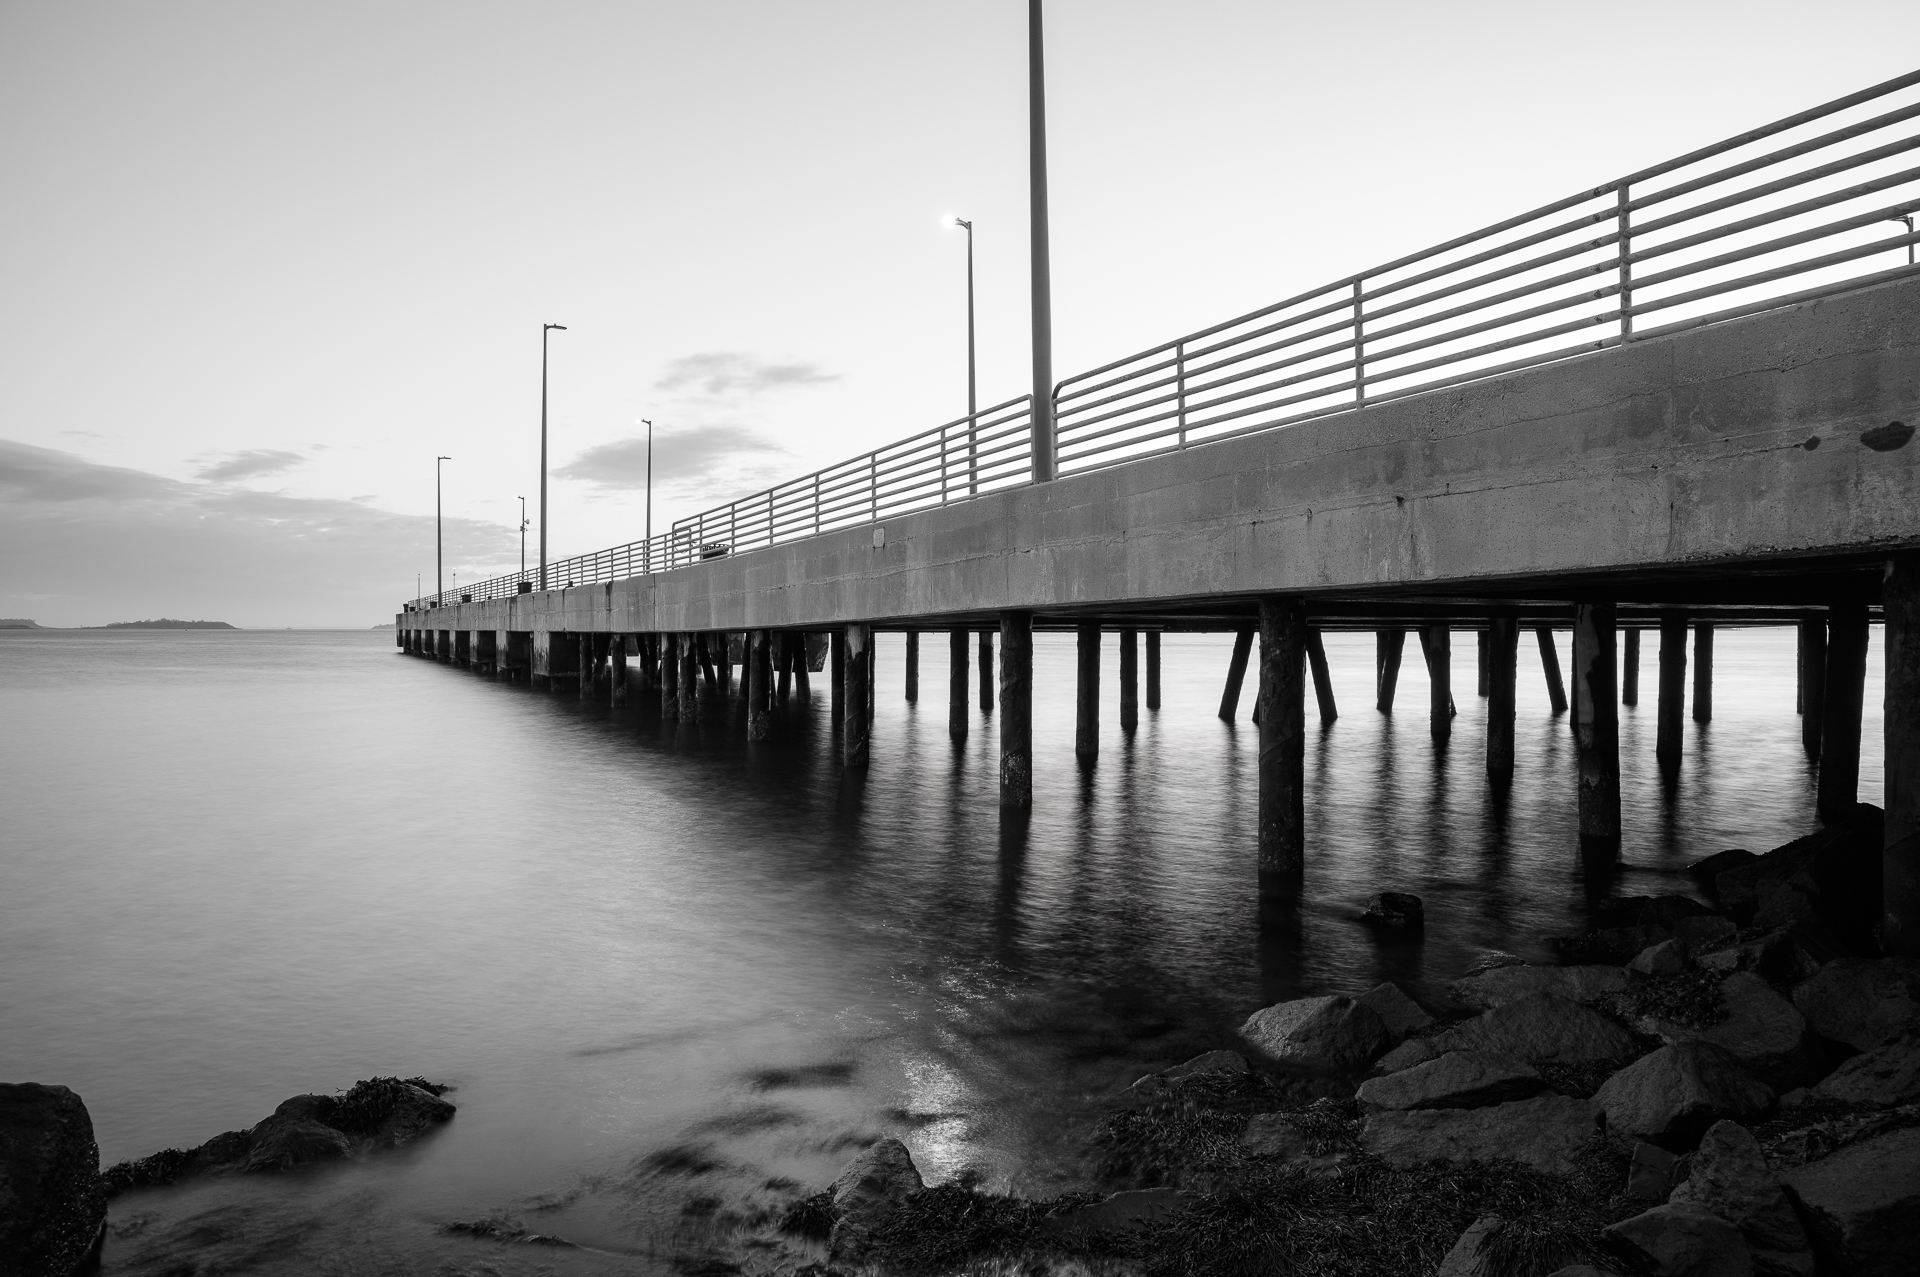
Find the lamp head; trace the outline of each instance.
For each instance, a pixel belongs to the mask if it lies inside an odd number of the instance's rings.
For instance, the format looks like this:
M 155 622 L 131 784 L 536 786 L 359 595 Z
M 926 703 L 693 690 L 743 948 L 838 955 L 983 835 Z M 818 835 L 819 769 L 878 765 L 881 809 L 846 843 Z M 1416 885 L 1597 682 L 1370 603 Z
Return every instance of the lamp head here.
M 944 228 L 960 228 L 971 231 L 973 223 L 954 214 L 943 218 L 941 223 Z
M 548 323 L 542 327 L 546 330 L 552 330 L 557 329 L 563 331 L 567 330 L 566 326 L 558 324 Z

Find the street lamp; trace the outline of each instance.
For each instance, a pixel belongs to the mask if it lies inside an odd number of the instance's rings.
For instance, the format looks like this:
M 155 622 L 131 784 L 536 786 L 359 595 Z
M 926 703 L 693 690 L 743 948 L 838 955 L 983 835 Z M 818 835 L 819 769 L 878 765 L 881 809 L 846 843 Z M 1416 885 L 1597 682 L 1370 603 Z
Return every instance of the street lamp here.
M 525 565 L 526 531 L 530 525 L 526 515 L 526 501 L 525 496 L 518 497 L 521 507 L 521 517 L 519 525 L 520 541 L 520 578 L 524 581 L 526 573 Z
M 548 332 L 557 329 L 565 332 L 566 326 L 548 323 L 543 325 L 542 344 L 541 439 L 539 570 L 539 589 L 544 592 L 547 587 L 547 536 L 548 528 L 547 505 L 547 440 Z
M 644 542 L 647 546 L 646 559 L 649 571 L 651 571 L 651 459 L 653 436 L 653 423 L 648 419 L 636 419 L 648 427 L 646 458 L 646 485 Z
M 969 490 L 970 495 L 977 495 L 978 472 L 977 467 L 977 403 L 976 380 L 975 305 L 973 242 L 973 222 L 954 215 L 949 224 L 967 231 L 967 315 Z
M 443 555 L 441 482 L 442 462 L 452 458 L 439 455 L 436 459 L 436 607 L 442 606 L 442 585 Z
M 1052 369 L 1052 342 L 1042 0 L 1029 0 L 1029 144 L 1032 342 L 1031 457 L 1033 482 L 1051 481 L 1056 475 L 1056 447 Z

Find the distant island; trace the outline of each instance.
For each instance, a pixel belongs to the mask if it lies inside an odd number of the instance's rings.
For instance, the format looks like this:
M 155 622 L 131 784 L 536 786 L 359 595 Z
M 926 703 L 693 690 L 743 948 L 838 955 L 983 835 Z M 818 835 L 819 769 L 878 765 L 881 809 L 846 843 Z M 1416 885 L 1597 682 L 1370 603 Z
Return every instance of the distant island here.
M 0 629 L 35 629 L 42 628 L 34 620 L 22 618 L 0 618 Z
M 102 628 L 175 629 L 185 630 L 189 629 L 232 630 L 237 628 L 228 623 L 216 621 L 190 621 L 161 618 L 162 619 L 109 623 Z

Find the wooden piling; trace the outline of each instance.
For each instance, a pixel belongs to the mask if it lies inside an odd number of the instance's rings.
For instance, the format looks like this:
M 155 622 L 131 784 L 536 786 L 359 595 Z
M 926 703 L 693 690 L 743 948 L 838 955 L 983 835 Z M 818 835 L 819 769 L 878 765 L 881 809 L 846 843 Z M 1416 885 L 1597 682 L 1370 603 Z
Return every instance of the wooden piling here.
M 745 674 L 748 708 L 747 737 L 749 741 L 764 741 L 770 738 L 770 723 L 772 668 L 771 638 L 769 631 L 761 629 L 749 631 Z
M 1713 651 L 1714 627 L 1712 622 L 1701 620 L 1694 623 L 1693 682 L 1692 719 L 1701 723 L 1711 722 L 1713 715 L 1712 687 L 1713 683 Z
M 1000 745 L 1001 749 L 1000 786 L 1001 807 L 1026 809 L 1032 805 L 1032 612 L 1017 610 L 1002 613 L 1000 629 L 1001 645 L 1001 666 L 999 684 Z
M 1138 631 L 1130 626 L 1120 629 L 1119 664 L 1120 694 L 1119 716 L 1122 732 L 1130 734 L 1138 728 Z
M 1503 612 L 1490 617 L 1486 631 L 1488 655 L 1487 749 L 1486 766 L 1489 778 L 1502 787 L 1511 781 L 1515 762 L 1515 732 L 1519 622 L 1517 613 Z
M 1489 696 L 1490 677 L 1489 660 L 1489 633 L 1484 629 L 1476 631 L 1477 696 L 1484 698 Z
M 1161 632 L 1154 630 L 1148 632 L 1145 637 L 1146 658 L 1145 697 L 1146 708 L 1150 711 L 1157 711 L 1161 704 Z
M 772 634 L 769 642 L 774 679 L 773 699 L 780 704 L 786 704 L 792 693 L 793 637 L 789 632 L 781 631 Z
M 948 731 L 951 740 L 960 741 L 967 737 L 969 729 L 969 696 L 971 631 L 955 628 L 949 634 L 950 661 L 949 676 L 949 714 Z
M 1803 748 L 1809 759 L 1818 760 L 1821 755 L 1821 736 L 1825 711 L 1825 678 L 1827 654 L 1827 623 L 1824 617 L 1801 619 L 1798 626 L 1800 643 L 1799 664 Z
M 587 699 L 593 695 L 597 683 L 598 665 L 596 646 L 597 635 L 583 633 L 577 636 L 576 646 L 578 667 L 577 694 L 579 699 Z
M 1578 814 L 1582 857 L 1608 861 L 1618 856 L 1621 841 L 1616 663 L 1616 606 L 1610 602 L 1578 604 L 1575 609 L 1572 650 L 1574 727 L 1578 770 Z
M 1306 649 L 1321 722 L 1325 724 L 1334 722 L 1338 716 L 1327 660 L 1320 630 L 1309 627 L 1306 637 Z
M 873 631 L 871 626 L 855 624 L 846 627 L 845 636 L 846 667 L 846 696 L 843 708 L 843 765 L 849 769 L 863 769 L 868 765 L 871 716 L 870 684 L 873 668 L 872 661 Z
M 1550 703 L 1550 712 L 1555 715 L 1566 712 L 1568 708 L 1561 671 L 1551 625 L 1539 624 L 1535 629 L 1542 666 Z
M 700 676 L 700 667 L 698 647 L 695 633 L 680 633 L 678 637 L 677 649 L 680 656 L 679 683 L 679 716 L 683 722 L 693 722 L 697 717 L 697 689 Z
M 1857 801 L 1861 723 L 1868 630 L 1867 610 L 1865 604 L 1849 603 L 1829 607 L 1821 750 L 1817 800 L 1819 814 L 1826 820 L 1844 820 L 1852 815 Z
M 844 719 L 846 664 L 844 631 L 836 630 L 830 633 L 829 657 L 828 662 L 830 674 L 830 690 L 836 718 Z
M 1443 622 L 1421 626 L 1419 633 L 1430 684 L 1430 735 L 1434 741 L 1444 741 L 1450 738 L 1454 709 L 1451 691 L 1451 629 Z
M 1224 721 L 1230 722 L 1234 721 L 1255 632 L 1251 627 L 1244 627 L 1237 631 L 1218 715 Z
M 732 695 L 732 640 L 733 636 L 731 632 L 720 632 L 715 637 L 714 658 L 720 696 L 724 699 Z
M 979 635 L 979 705 L 982 713 L 991 713 L 995 706 L 995 689 L 997 684 L 994 662 L 994 640 L 992 630 L 982 630 Z
M 793 665 L 794 694 L 798 697 L 810 699 L 810 659 L 807 644 L 807 633 L 801 632 L 792 636 L 794 650 Z
M 1261 644 L 1258 691 L 1259 708 L 1258 799 L 1258 873 L 1262 895 L 1293 895 L 1299 890 L 1304 870 L 1304 692 L 1308 629 L 1303 608 L 1288 599 L 1262 598 L 1259 616 Z
M 1621 701 L 1623 705 L 1634 706 L 1638 704 L 1639 671 L 1641 643 L 1641 628 L 1633 627 L 1621 631 Z
M 717 636 L 709 632 L 702 632 L 697 637 L 697 651 L 705 688 L 710 700 L 719 694 L 719 683 L 715 667 L 713 648 Z
M 1097 622 L 1082 621 L 1077 626 L 1076 732 L 1075 747 L 1076 758 L 1090 762 L 1097 757 L 1099 746 L 1099 698 L 1101 643 L 1101 628 Z
M 673 721 L 679 719 L 679 672 L 680 668 L 678 647 L 680 636 L 673 633 L 663 633 L 658 636 L 660 658 L 659 663 L 660 708 L 662 721 Z
M 905 635 L 905 661 L 904 698 L 909 703 L 917 703 L 919 690 L 919 630 L 910 628 Z
M 1403 656 L 1405 629 L 1398 627 L 1376 630 L 1376 707 L 1379 712 L 1391 713 L 1394 704 L 1398 676 Z
M 1920 957 L 1920 555 L 1909 552 L 1889 559 L 1883 577 L 1885 689 L 1884 702 L 1884 809 L 1882 950 L 1889 956 Z
M 616 707 L 625 706 L 628 696 L 628 671 L 627 634 L 611 634 L 609 647 L 610 703 Z
M 1683 750 L 1683 717 L 1687 660 L 1686 644 L 1688 623 L 1684 613 L 1671 613 L 1662 616 L 1660 627 L 1659 679 L 1657 715 L 1656 757 L 1662 770 L 1670 772 L 1679 768 Z

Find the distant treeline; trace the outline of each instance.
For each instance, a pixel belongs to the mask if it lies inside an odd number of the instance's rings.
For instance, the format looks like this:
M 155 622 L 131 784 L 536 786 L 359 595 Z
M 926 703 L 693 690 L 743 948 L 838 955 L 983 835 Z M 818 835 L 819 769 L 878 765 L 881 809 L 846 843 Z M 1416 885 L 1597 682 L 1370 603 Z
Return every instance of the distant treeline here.
M 0 629 L 30 629 L 41 628 L 34 620 L 22 618 L 0 618 Z
M 228 623 L 216 621 L 190 621 L 161 618 L 162 619 L 109 623 L 102 628 L 182 629 L 202 629 L 229 630 L 237 628 Z

